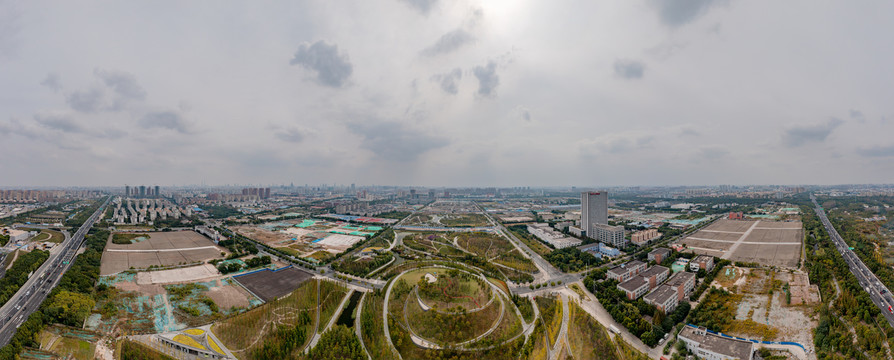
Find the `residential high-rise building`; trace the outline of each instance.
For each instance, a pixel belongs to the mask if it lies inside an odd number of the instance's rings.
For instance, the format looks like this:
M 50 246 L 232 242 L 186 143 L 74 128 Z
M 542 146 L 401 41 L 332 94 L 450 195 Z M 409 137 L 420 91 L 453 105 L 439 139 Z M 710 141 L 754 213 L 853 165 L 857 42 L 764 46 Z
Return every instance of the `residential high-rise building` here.
M 581 229 L 586 232 L 586 235 L 592 238 L 596 238 L 596 225 L 607 225 L 608 212 L 607 199 L 607 192 L 603 191 L 595 192 L 589 191 L 581 192 Z
M 131 186 L 127 185 L 125 187 L 125 197 L 131 196 L 130 195 L 130 187 Z
M 146 186 L 141 186 L 143 185 L 139 186 L 139 196 L 141 197 L 145 197 L 146 195 Z
M 160 197 L 160 186 L 157 185 L 156 184 L 155 189 L 154 193 L 155 197 Z

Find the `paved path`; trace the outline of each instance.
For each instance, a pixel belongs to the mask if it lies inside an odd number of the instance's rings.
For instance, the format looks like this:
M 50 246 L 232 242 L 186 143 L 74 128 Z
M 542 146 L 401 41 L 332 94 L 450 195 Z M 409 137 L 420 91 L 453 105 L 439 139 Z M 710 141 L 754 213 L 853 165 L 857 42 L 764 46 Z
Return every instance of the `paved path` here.
M 752 242 L 736 240 L 728 240 L 710 239 L 693 237 L 689 237 L 686 239 L 715 242 L 729 243 L 740 244 L 745 244 L 768 245 L 801 245 L 801 242 Z
M 361 317 L 363 306 L 367 293 L 364 292 L 359 301 L 356 309 L 355 310 L 355 320 L 354 325 L 355 333 L 359 341 L 364 353 L 367 355 L 368 360 L 373 360 L 367 349 L 364 342 L 362 334 L 361 323 Z
M 306 352 L 313 348 L 317 344 L 323 333 L 327 331 L 334 325 L 342 311 L 346 303 L 347 303 L 354 291 L 353 289 L 349 289 L 349 290 L 340 303 L 338 307 L 331 317 L 329 321 L 323 329 L 322 331 L 318 331 L 313 337 L 309 345 L 305 351 Z M 319 308 L 318 311 L 318 315 L 322 310 L 322 304 L 318 304 Z

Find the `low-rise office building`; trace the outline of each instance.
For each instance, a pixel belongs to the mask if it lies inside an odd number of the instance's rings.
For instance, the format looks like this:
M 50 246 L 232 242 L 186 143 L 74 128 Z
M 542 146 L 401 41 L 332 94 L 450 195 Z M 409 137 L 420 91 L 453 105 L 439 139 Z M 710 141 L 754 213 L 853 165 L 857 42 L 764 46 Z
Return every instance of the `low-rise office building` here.
M 644 301 L 648 304 L 650 304 L 667 314 L 674 311 L 678 305 L 680 300 L 676 289 L 667 285 L 661 285 L 644 297 Z
M 648 261 L 654 261 L 660 264 L 671 255 L 671 250 L 667 248 L 657 248 L 648 253 Z
M 641 276 L 637 275 L 617 285 L 618 289 L 625 292 L 628 299 L 630 300 L 634 300 L 644 295 L 648 292 L 650 288 L 648 280 Z
M 623 248 L 628 244 L 628 240 L 625 237 L 625 231 L 623 226 L 613 226 L 601 224 L 597 224 L 593 226 L 594 234 L 587 234 L 588 236 L 601 242 L 606 243 L 618 248 Z
M 696 274 L 690 272 L 682 271 L 676 273 L 667 280 L 664 285 L 669 286 L 676 289 L 678 300 L 682 301 L 684 298 L 689 296 L 694 290 L 695 286 Z
M 724 337 L 708 332 L 706 328 L 702 327 L 695 328 L 687 325 L 682 328 L 678 335 L 678 339 L 682 340 L 689 351 L 701 359 L 712 360 L 729 360 L 733 359 L 746 360 L 753 360 L 754 346 L 753 342 Z
M 644 245 L 650 241 L 660 238 L 661 234 L 655 229 L 647 229 L 645 230 L 639 231 L 631 234 L 631 241 L 635 244 L 640 246 Z
M 634 276 L 645 270 L 646 264 L 641 261 L 634 260 L 627 263 L 608 270 L 607 273 L 607 278 L 612 279 L 622 282 L 626 281 L 630 279 Z
M 696 272 L 700 269 L 702 269 L 709 273 L 713 269 L 714 265 L 714 259 L 712 256 L 704 255 L 699 255 L 692 260 L 689 264 L 690 270 Z
M 654 289 L 668 278 L 671 269 L 663 266 L 657 265 L 649 268 L 639 274 L 649 282 L 649 288 Z
M 566 236 L 552 228 L 546 223 L 527 224 L 528 232 L 557 249 L 560 249 L 579 245 L 583 242 L 578 239 Z

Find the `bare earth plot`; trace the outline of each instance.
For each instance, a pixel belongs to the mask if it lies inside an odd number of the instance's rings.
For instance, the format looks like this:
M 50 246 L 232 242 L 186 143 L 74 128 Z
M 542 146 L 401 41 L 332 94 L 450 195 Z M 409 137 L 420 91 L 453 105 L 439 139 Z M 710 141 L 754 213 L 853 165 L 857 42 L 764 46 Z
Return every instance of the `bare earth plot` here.
M 233 276 L 233 279 L 240 283 L 253 293 L 262 299 L 267 302 L 290 293 L 297 288 L 304 282 L 313 277 L 311 273 L 306 272 L 293 267 L 289 267 L 273 271 L 266 269 L 242 275 Z
M 113 244 L 110 239 L 103 254 L 100 271 L 101 275 L 109 275 L 130 269 L 145 269 L 152 265 L 159 266 L 167 266 L 200 262 L 221 257 L 221 252 L 227 253 L 226 249 L 217 246 L 209 239 L 193 231 L 179 231 L 177 232 L 158 232 L 149 234 L 149 239 L 125 245 L 119 244 Z
M 801 222 L 749 221 L 730 220 L 722 219 L 686 238 L 682 241 L 695 253 L 711 255 L 735 261 L 752 262 L 770 266 L 797 267 L 798 263 L 803 233 Z

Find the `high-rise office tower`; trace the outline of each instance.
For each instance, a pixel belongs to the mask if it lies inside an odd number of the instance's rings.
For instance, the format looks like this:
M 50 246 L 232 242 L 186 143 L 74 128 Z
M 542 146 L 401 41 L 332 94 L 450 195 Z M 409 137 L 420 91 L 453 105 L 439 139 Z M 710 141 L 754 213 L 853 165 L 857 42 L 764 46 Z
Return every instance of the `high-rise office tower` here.
M 581 192 L 581 229 L 585 231 L 587 236 L 592 237 L 596 236 L 595 225 L 608 225 L 607 216 L 607 192 L 603 191 L 593 192 L 591 191 Z
M 156 185 L 155 187 L 154 194 L 155 197 L 160 197 L 160 191 L 159 193 L 160 188 L 161 187 Z
M 146 186 L 141 186 L 143 185 L 139 186 L 139 196 L 142 197 L 140 198 L 145 197 L 146 193 Z
M 130 195 L 130 187 L 131 186 L 127 185 L 125 187 L 125 197 L 131 196 Z

